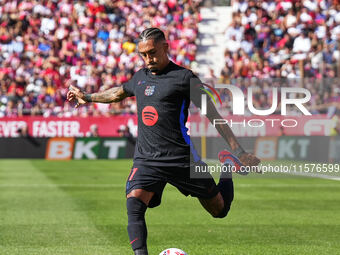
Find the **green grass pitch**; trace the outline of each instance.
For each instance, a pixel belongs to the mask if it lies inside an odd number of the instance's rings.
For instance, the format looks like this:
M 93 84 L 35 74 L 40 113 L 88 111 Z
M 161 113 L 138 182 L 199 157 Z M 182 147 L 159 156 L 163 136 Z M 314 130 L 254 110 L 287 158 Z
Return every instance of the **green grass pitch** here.
M 161 206 L 147 211 L 148 241 L 150 255 L 157 255 L 166 248 L 175 247 L 183 249 L 190 255 L 265 254 L 340 254 L 340 182 L 313 178 L 235 178 L 235 199 L 228 217 L 224 219 L 214 219 L 201 207 L 197 199 L 184 196 L 173 187 L 167 184 Z M 125 182 L 131 166 L 131 160 L 66 161 L 22 160 L 0 160 L 0 255 L 127 255 L 131 254 L 126 228 L 127 220 L 125 205 Z

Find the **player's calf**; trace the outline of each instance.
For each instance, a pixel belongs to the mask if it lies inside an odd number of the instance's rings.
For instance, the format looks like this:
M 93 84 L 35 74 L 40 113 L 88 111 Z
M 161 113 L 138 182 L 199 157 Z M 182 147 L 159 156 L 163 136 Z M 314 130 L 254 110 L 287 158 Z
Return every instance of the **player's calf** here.
M 217 185 L 218 188 L 223 199 L 223 204 L 224 204 L 223 208 L 217 216 L 217 218 L 222 218 L 226 217 L 230 209 L 234 196 L 234 192 L 233 181 L 231 175 L 231 174 L 226 177 L 223 177 L 223 175 L 221 175 L 219 182 Z
M 144 202 L 139 199 L 135 197 L 129 197 L 127 200 L 128 227 L 127 228 L 130 240 L 130 243 L 136 255 L 148 255 L 146 242 L 147 238 L 147 230 L 145 220 L 145 214 L 147 206 Z
M 225 218 L 227 216 L 230 209 L 233 198 L 226 200 L 225 196 L 224 198 L 223 196 L 224 205 L 222 209 L 218 214 L 212 216 L 215 218 Z
M 226 217 L 230 209 L 231 203 L 232 200 L 226 201 L 224 199 L 221 194 L 221 192 L 219 192 L 216 196 L 210 199 L 199 199 L 200 202 L 205 209 L 210 213 L 212 217 L 217 218 L 222 218 Z
M 208 199 L 204 199 L 200 198 L 199 200 L 201 204 L 205 209 L 205 210 L 209 212 L 212 217 L 217 218 L 218 218 L 221 212 L 224 208 L 224 203 L 223 198 L 219 192 L 217 195 L 212 198 Z

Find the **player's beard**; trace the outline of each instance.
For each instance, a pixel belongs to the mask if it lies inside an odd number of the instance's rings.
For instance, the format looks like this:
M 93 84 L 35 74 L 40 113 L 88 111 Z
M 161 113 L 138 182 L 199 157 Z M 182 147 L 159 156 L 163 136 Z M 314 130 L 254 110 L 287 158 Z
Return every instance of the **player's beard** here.
M 151 70 L 149 71 L 156 73 L 159 71 L 158 68 L 154 67 L 152 67 L 148 69 Z

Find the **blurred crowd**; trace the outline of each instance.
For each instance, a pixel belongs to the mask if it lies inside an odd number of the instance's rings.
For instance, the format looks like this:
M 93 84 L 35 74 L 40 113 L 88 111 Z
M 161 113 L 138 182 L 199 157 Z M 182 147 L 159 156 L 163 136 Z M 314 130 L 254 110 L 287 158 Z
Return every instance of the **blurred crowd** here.
M 340 38 L 340 5 L 338 0 L 260 0 L 256 1 L 250 0 L 234 0 L 232 4 L 233 16 L 232 22 L 225 32 L 226 45 L 225 58 L 225 66 L 221 74 L 222 79 L 238 77 L 277 78 L 295 78 L 310 77 L 319 78 L 326 77 L 331 78 L 339 76 L 340 52 L 339 46 Z
M 266 109 L 271 103 L 271 96 L 269 88 L 273 87 L 275 83 L 282 87 L 285 79 L 293 80 L 285 85 L 290 86 L 302 86 L 310 90 L 312 97 L 309 106 L 313 113 L 326 113 L 330 115 L 336 113 L 336 107 L 340 112 L 340 92 L 339 79 L 334 79 L 340 76 L 340 5 L 339 0 L 232 0 L 232 21 L 225 32 L 226 48 L 224 58 L 225 64 L 219 77 L 215 77 L 211 69 L 210 80 L 219 80 L 219 83 L 234 84 L 244 88 L 246 84 L 256 84 L 263 88 L 255 94 L 254 103 L 260 108 Z M 252 79 L 252 81 L 240 82 L 240 80 Z M 229 97 L 226 91 L 222 96 Z
M 172 60 L 181 65 L 188 67 L 195 58 L 196 52 L 197 25 L 200 21 L 199 8 L 200 0 L 174 0 L 166 1 L 156 0 L 146 1 L 132 0 L 126 1 L 94 0 L 0 0 L 0 117 L 5 116 L 13 117 L 27 115 L 60 116 L 108 116 L 114 114 L 134 114 L 136 110 L 136 105 L 133 98 L 128 99 L 119 104 L 92 104 L 75 110 L 65 99 L 69 84 L 75 85 L 89 93 L 120 85 L 130 79 L 134 72 L 142 67 L 143 63 L 136 49 L 136 39 L 141 31 L 149 27 L 158 27 L 165 31 L 170 44 L 170 56 Z
M 159 27 L 165 32 L 170 44 L 170 58 L 177 63 L 189 68 L 196 56 L 198 31 L 198 25 L 200 19 L 199 6 L 202 0 L 155 0 L 147 1 L 131 0 L 127 1 L 97 0 L 0 0 L 0 117 L 5 116 L 13 117 L 27 115 L 58 116 L 66 117 L 75 116 L 109 116 L 117 114 L 136 114 L 135 98 L 129 98 L 118 104 L 92 104 L 76 109 L 65 98 L 69 85 L 75 85 L 89 93 L 107 89 L 113 86 L 119 86 L 130 79 L 134 72 L 144 65 L 137 51 L 136 39 L 141 31 L 148 27 Z M 336 0 L 232 0 L 232 22 L 225 32 L 225 65 L 219 77 L 215 77 L 214 70 L 210 70 L 210 83 L 216 82 L 236 85 L 244 89 L 255 84 L 263 88 L 254 94 L 254 106 L 263 109 L 270 107 L 272 94 L 270 88 L 275 84 L 282 87 L 282 80 L 289 78 L 288 86 L 304 86 L 310 90 L 312 97 L 309 107 L 313 113 L 326 113 L 330 115 L 340 109 L 340 91 L 339 87 L 340 67 L 340 3 Z M 226 89 L 221 95 L 226 108 L 232 100 Z

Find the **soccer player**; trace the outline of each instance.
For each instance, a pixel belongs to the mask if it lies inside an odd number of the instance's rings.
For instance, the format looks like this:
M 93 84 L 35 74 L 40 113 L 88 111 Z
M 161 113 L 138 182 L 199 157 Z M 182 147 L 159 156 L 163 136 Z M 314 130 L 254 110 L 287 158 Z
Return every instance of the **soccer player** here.
M 197 154 L 191 155 L 194 149 L 190 150 L 192 145 L 185 126 L 187 120 L 190 101 L 190 91 L 190 84 L 198 84 L 199 80 L 192 71 L 177 65 L 168 59 L 168 51 L 169 47 L 163 32 L 157 28 L 147 28 L 139 36 L 138 50 L 147 67 L 136 72 L 131 79 L 120 87 L 114 87 L 105 91 L 91 94 L 87 94 L 75 87 L 71 86 L 67 96 L 68 101 L 77 100 L 76 107 L 89 102 L 111 103 L 120 101 L 127 97 L 136 96 L 138 116 L 138 135 L 132 168 L 126 184 L 126 189 L 128 224 L 127 228 L 131 245 L 135 255 L 147 255 L 147 230 L 145 220 L 145 213 L 148 207 L 152 208 L 160 205 L 163 190 L 166 184 L 170 183 L 186 196 L 190 195 L 198 198 L 203 207 L 214 217 L 223 218 L 228 214 L 233 198 L 233 183 L 230 175 L 222 173 L 218 185 L 208 172 L 204 178 L 190 178 L 190 161 L 203 165 Z M 221 135 L 229 144 L 235 156 L 237 156 L 243 165 L 258 165 L 260 161 L 253 155 L 245 152 L 239 144 L 228 125 L 219 125 L 218 130 Z M 207 117 L 211 120 L 221 118 L 212 103 L 208 101 L 207 106 Z M 200 106 L 200 95 L 191 98 L 196 105 Z M 225 154 L 221 153 L 220 158 L 223 164 Z

